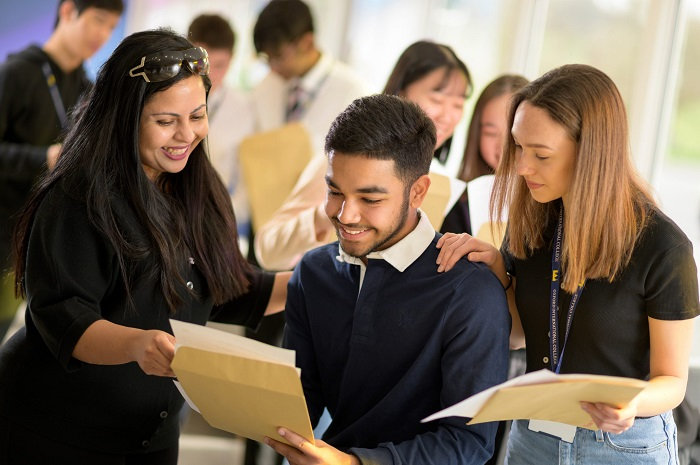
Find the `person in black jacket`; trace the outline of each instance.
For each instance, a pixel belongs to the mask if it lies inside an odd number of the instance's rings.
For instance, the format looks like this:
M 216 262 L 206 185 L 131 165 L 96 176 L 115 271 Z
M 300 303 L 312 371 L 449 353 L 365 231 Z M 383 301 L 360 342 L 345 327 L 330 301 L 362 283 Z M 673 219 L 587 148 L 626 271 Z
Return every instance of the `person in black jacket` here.
M 14 243 L 17 259 L 15 269 L 17 290 L 28 297 L 26 325 L 0 349 L 0 463 L 105 464 L 176 464 L 178 449 L 178 414 L 183 401 L 171 379 L 175 342 L 169 322 L 170 318 L 202 324 L 208 320 L 256 326 L 264 314 L 283 309 L 289 273 L 273 275 L 250 266 L 238 250 L 235 217 L 225 186 L 217 176 L 202 143 L 208 132 L 206 99 L 209 86 L 207 52 L 169 30 L 138 32 L 124 39 L 98 73 L 97 82 L 77 111 L 75 123 L 68 133 L 55 169 L 40 183 L 19 220 Z
M 0 67 L 0 341 L 19 303 L 12 298 L 12 277 L 5 274 L 10 264 L 10 236 L 15 217 L 28 197 L 32 185 L 44 171 L 54 165 L 60 151 L 60 136 L 66 125 L 70 110 L 90 85 L 82 65 L 84 61 L 93 55 L 108 39 L 118 22 L 123 9 L 123 0 L 60 0 L 55 29 L 43 47 L 32 45 L 8 58 Z

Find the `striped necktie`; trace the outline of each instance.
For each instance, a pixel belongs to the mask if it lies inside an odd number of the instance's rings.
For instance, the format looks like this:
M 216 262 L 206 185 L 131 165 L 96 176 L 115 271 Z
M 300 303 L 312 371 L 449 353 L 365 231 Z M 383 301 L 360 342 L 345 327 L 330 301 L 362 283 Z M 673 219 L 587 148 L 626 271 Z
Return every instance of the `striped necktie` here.
M 299 120 L 302 116 L 305 108 L 305 102 L 306 92 L 297 82 L 289 91 L 285 117 L 285 121 L 290 122 Z

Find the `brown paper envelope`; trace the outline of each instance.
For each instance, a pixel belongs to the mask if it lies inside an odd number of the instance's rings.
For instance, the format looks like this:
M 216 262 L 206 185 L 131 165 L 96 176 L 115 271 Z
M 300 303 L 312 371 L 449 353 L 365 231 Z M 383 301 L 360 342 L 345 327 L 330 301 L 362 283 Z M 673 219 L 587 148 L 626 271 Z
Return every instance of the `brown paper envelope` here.
M 212 426 L 235 434 L 261 442 L 265 436 L 281 441 L 286 442 L 277 432 L 278 427 L 283 426 L 299 434 L 310 442 L 314 440 L 305 400 L 296 367 L 201 350 L 190 347 L 179 347 L 171 366 L 188 396 L 197 407 L 205 420 Z
M 597 429 L 591 418 L 580 406 L 579 401 L 602 402 L 621 407 L 627 405 L 647 384 L 640 380 L 615 378 L 615 380 L 604 381 L 599 379 L 568 381 L 509 387 L 501 389 L 492 395 L 474 418 L 467 424 L 516 419 L 534 419 L 554 421 L 594 430 Z
M 301 123 L 292 123 L 275 130 L 258 133 L 248 137 L 241 142 L 239 149 L 240 164 L 249 199 L 251 210 L 251 219 L 254 230 L 257 230 L 272 217 L 273 213 L 279 208 L 292 190 L 304 168 L 310 160 L 313 154 L 310 138 L 307 131 Z
M 488 243 L 499 249 L 505 234 L 506 228 L 506 222 L 490 222 L 483 223 L 476 233 L 475 237 Z
M 450 194 L 451 190 L 449 177 L 438 173 L 430 172 L 429 175 L 431 182 L 428 192 L 421 206 L 421 210 L 426 213 L 434 229 L 439 231 L 446 214 L 446 208 L 450 199 Z

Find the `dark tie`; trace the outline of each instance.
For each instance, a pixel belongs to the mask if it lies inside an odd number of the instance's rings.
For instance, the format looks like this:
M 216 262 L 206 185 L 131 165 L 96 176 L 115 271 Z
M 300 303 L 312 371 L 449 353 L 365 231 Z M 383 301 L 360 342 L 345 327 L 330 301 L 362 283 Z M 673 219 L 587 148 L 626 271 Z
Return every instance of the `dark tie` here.
M 305 91 L 298 83 L 289 90 L 285 120 L 288 122 L 297 121 L 302 117 L 305 105 L 304 106 Z

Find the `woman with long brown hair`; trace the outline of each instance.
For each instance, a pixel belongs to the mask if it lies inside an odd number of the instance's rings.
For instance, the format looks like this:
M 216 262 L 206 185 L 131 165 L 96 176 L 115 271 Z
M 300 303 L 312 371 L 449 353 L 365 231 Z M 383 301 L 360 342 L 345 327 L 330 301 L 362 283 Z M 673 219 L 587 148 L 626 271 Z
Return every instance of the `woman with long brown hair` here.
M 508 208 L 508 230 L 501 251 L 468 235 L 446 234 L 439 242 L 438 270 L 449 269 L 461 255 L 488 264 L 508 291 L 512 317 L 511 346 L 526 346 L 528 372 L 544 368 L 561 373 L 601 374 L 649 380 L 649 385 L 627 407 L 582 402 L 582 406 L 599 428 L 598 432 L 559 424 L 545 434 L 530 429 L 528 420 L 514 420 L 507 451 L 507 464 L 552 463 L 565 459 L 570 463 L 677 463 L 676 429 L 670 410 L 679 404 L 685 395 L 694 318 L 699 314 L 697 274 L 690 241 L 676 225 L 660 211 L 630 161 L 627 120 L 623 101 L 613 81 L 602 72 L 587 65 L 566 65 L 549 72 L 516 93 L 510 108 L 508 135 L 492 198 L 492 215 L 497 217 Z

